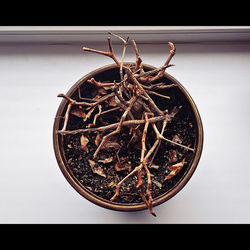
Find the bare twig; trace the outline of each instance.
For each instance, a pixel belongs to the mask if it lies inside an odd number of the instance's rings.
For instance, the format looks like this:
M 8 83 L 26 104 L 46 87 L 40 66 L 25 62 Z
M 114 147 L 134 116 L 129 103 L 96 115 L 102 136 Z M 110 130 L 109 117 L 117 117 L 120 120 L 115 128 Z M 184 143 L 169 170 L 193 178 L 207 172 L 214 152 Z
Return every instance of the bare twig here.
M 146 81 L 146 79 L 145 78 L 152 75 L 156 74 L 166 69 L 166 68 L 174 66 L 173 64 L 168 64 L 170 65 L 165 65 L 155 69 L 145 72 L 143 72 L 139 74 L 134 74 L 134 77 L 137 79 L 139 79 L 139 81 Z
M 69 131 L 67 129 L 66 131 L 58 130 L 57 133 L 64 135 L 68 134 L 72 134 L 72 135 L 80 133 L 84 133 L 99 132 L 104 132 L 109 130 L 116 129 L 119 124 L 120 123 L 114 123 L 112 124 L 95 128 L 78 129 Z M 122 124 L 122 126 L 126 126 L 131 127 L 140 125 L 145 123 L 145 122 L 144 118 L 143 120 L 132 120 L 124 121 Z M 154 123 L 162 121 L 167 119 L 168 120 L 172 119 L 167 115 L 161 115 L 163 116 L 152 117 L 154 118 L 149 118 L 149 123 Z
M 139 54 L 136 44 L 135 40 L 132 40 L 132 44 L 135 52 L 136 58 L 136 66 L 134 71 L 136 72 L 140 67 L 142 60 Z
M 145 162 L 144 161 L 144 157 L 146 150 L 145 141 L 149 123 L 148 119 L 148 115 L 153 115 L 152 113 L 148 114 L 149 113 L 145 113 L 145 124 L 142 137 L 142 143 L 141 158 L 141 162 L 146 172 L 147 176 L 147 187 L 146 194 L 148 197 L 147 203 L 146 203 L 148 207 L 151 214 L 155 216 L 157 216 L 156 215 L 152 207 L 152 203 L 151 186 L 151 176 L 148 168 L 147 167 Z M 137 187 L 139 187 L 142 183 L 141 179 L 139 183 L 138 181 Z M 141 171 L 138 171 L 138 175 L 140 176 L 141 175 Z M 145 198 L 146 200 L 146 197 Z
M 170 140 L 164 137 L 164 132 L 167 125 L 179 111 L 181 107 L 174 107 L 170 114 L 167 110 L 161 110 L 150 96 L 154 95 L 161 98 L 170 99 L 166 91 L 162 94 L 161 90 L 165 90 L 178 86 L 176 83 L 168 84 L 157 81 L 162 78 L 166 69 L 173 66 L 170 62 L 174 55 L 176 50 L 174 44 L 170 42 L 168 44 L 170 49 L 169 54 L 163 66 L 146 72 L 144 71 L 141 58 L 135 40 L 131 41 L 136 57 L 136 63 L 130 64 L 124 62 L 125 55 L 129 40 L 129 36 L 125 39 L 116 34 L 109 32 L 109 34 L 121 40 L 123 44 L 121 60 L 119 61 L 116 56 L 113 49 L 110 37 L 107 38 L 108 46 L 108 51 L 97 50 L 91 48 L 83 47 L 83 50 L 107 56 L 114 60 L 115 64 L 119 67 L 120 78 L 120 82 L 105 82 L 97 81 L 93 78 L 86 81 L 90 83 L 97 89 L 97 94 L 93 99 L 87 98 L 82 98 L 79 86 L 78 91 L 79 101 L 74 100 L 70 97 L 61 93 L 57 97 L 62 97 L 67 100 L 68 104 L 64 117 L 63 128 L 56 133 L 63 135 L 73 135 L 79 133 L 97 133 L 95 144 L 97 147 L 93 155 L 93 159 L 97 158 L 100 151 L 104 150 L 105 144 L 109 141 L 111 137 L 118 135 L 123 127 L 129 127 L 130 131 L 128 136 L 131 136 L 126 148 L 131 147 L 130 144 L 141 145 L 141 150 L 140 161 L 133 170 L 129 169 L 130 172 L 116 184 L 116 189 L 114 194 L 110 200 L 113 201 L 119 196 L 120 188 L 132 175 L 137 174 L 137 185 L 138 191 L 149 210 L 152 215 L 156 216 L 153 207 L 153 200 L 151 190 L 152 182 L 149 168 L 153 161 L 161 145 L 162 140 L 190 151 L 194 152 L 190 145 L 186 146 L 178 142 Z M 88 124 L 84 128 L 68 131 L 67 127 L 71 109 L 73 105 L 81 107 L 77 109 L 79 117 L 83 117 L 85 122 L 89 118 Z M 105 114 L 120 110 L 115 113 L 119 122 L 106 125 L 106 117 L 100 118 L 97 124 L 97 118 Z M 115 159 L 120 162 L 119 153 L 122 147 L 121 144 L 117 153 Z M 151 145 L 152 141 L 147 139 L 153 134 L 153 145 Z M 99 123 L 106 126 L 94 127 Z M 149 129 L 151 124 L 153 131 Z M 147 186 L 143 185 L 145 180 Z M 98 106 L 98 112 L 95 111 Z M 93 119 L 92 114 L 95 114 Z
M 110 200 L 113 201 L 119 195 L 119 191 L 122 184 L 131 176 L 142 169 L 149 159 L 149 158 L 154 151 L 157 146 L 159 143 L 161 139 L 156 133 L 157 138 L 156 138 L 155 142 L 148 152 L 144 158 L 142 162 L 139 166 L 135 167 L 134 170 L 133 170 L 125 177 L 116 185 L 116 191 L 114 195 Z M 151 205 L 150 208 L 151 209 L 152 209 Z M 147 189 L 148 191 L 148 188 Z M 151 211 L 152 213 L 152 210 Z
M 68 121 L 69 117 L 69 113 L 71 109 L 72 104 L 70 102 L 67 107 L 67 108 L 64 118 L 64 123 L 63 127 L 61 131 L 66 131 Z
M 126 49 L 128 44 L 129 37 L 129 35 L 125 41 L 121 36 L 120 36 L 111 32 L 107 32 L 110 34 L 116 37 L 122 41 L 124 45 L 123 50 L 123 51 L 120 63 L 120 72 L 121 82 L 123 79 L 123 63 Z
M 93 123 L 91 123 L 87 126 L 88 128 L 96 125 L 96 121 L 97 119 L 100 115 L 102 111 L 102 107 L 99 103 L 98 106 L 98 110 L 99 110 L 97 114 L 95 114 L 93 121 Z
M 122 37 L 110 31 L 107 33 L 113 36 L 118 38 L 119 39 L 125 44 L 127 41 L 126 42 Z M 128 40 L 129 37 L 127 37 L 127 40 Z
M 154 130 L 160 139 L 164 140 L 175 145 L 182 147 L 186 149 L 194 152 L 194 149 L 193 149 L 189 147 L 173 141 L 166 138 L 160 133 L 155 124 L 151 125 L 153 126 Z
M 164 69 L 158 72 L 159 73 L 155 76 L 142 79 L 144 78 L 139 79 L 142 81 L 140 82 L 149 83 L 150 83 L 155 81 L 163 77 L 165 69 L 168 67 L 173 66 L 169 64 L 169 63 L 174 55 L 175 55 L 176 49 L 173 43 L 172 42 L 168 42 L 168 44 L 170 48 L 169 56 L 168 57 L 163 66 Z
M 114 53 L 112 45 L 111 40 L 110 38 L 107 38 L 108 41 L 109 51 L 103 51 L 89 48 L 85 47 L 81 48 L 85 51 L 91 52 L 99 54 L 106 56 L 107 56 L 113 59 L 117 65 L 118 66 L 120 67 L 120 63 L 116 57 Z
M 118 107 L 117 107 L 107 110 L 101 112 L 99 116 L 106 114 L 113 111 L 119 110 L 122 108 Z
M 114 83 L 113 82 L 109 83 L 104 83 L 98 82 L 93 78 L 90 79 L 86 81 L 89 82 L 96 86 L 98 88 L 111 89 L 114 85 Z
M 163 95 L 153 91 L 149 90 L 144 90 L 149 94 L 150 94 L 158 96 L 166 99 L 170 99 L 170 97 L 168 96 Z
M 108 94 L 100 98 L 93 103 L 82 102 L 78 102 L 76 101 L 64 94 L 58 94 L 57 98 L 58 97 L 62 97 L 69 101 L 70 104 L 71 102 L 71 105 L 84 106 L 93 107 L 105 101 L 114 96 L 115 96 L 115 93 L 112 93 Z
M 141 84 L 142 87 L 146 90 L 159 90 L 172 88 L 177 86 L 177 84 L 175 83 L 166 85 L 165 83 L 156 83 L 158 84 L 154 84 L 149 86 Z

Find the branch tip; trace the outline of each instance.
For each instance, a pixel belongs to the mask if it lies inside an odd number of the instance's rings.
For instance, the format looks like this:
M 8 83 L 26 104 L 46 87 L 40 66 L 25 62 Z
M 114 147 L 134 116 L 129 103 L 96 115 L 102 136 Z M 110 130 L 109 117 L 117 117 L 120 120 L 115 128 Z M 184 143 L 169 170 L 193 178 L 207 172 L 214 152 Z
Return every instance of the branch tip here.
M 170 51 L 171 53 L 175 53 L 176 49 L 173 43 L 172 42 L 168 42 L 169 48 L 170 46 Z

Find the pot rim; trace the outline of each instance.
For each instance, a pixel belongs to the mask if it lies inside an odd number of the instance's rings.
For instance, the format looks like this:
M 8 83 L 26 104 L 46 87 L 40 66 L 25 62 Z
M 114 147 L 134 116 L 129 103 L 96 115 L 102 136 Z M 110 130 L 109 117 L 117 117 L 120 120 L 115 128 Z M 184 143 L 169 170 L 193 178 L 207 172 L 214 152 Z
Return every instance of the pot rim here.
M 53 144 L 55 156 L 60 169 L 64 176 L 73 188 L 81 195 L 88 200 L 99 206 L 110 209 L 120 211 L 135 211 L 147 209 L 145 202 L 137 203 L 120 203 L 107 200 L 100 197 L 91 192 L 78 181 L 75 177 L 71 175 L 64 161 L 63 156 L 60 149 L 60 138 L 58 138 L 62 136 L 55 132 L 59 129 L 60 120 L 63 112 L 67 103 L 68 102 L 63 98 L 58 108 L 54 122 L 53 131 Z M 195 118 L 197 125 L 197 139 L 196 143 L 195 156 L 190 167 L 184 175 L 168 192 L 163 194 L 158 197 L 154 198 L 152 202 L 153 207 L 159 205 L 168 200 L 177 194 L 187 183 L 193 174 L 199 162 L 201 155 L 203 147 L 203 127 L 200 115 L 198 110 L 191 96 L 181 83 L 168 73 L 164 72 L 164 76 L 172 82 L 177 84 L 179 88 L 185 96 L 190 104 L 194 113 Z M 66 95 L 70 96 L 85 82 L 89 79 L 100 73 L 114 68 L 118 68 L 117 64 L 110 64 L 92 71 L 78 80 L 68 91 Z M 156 69 L 156 67 L 146 64 L 142 64 L 145 68 L 151 70 Z M 126 64 L 135 64 L 127 62 Z

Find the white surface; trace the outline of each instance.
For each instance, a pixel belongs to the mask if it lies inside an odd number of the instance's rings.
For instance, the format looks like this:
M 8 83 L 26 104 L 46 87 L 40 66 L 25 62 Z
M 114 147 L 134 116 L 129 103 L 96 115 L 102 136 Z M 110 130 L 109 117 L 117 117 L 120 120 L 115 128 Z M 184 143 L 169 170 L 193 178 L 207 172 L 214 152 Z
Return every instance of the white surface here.
M 0 45 L 0 129 L 1 133 L 0 148 L 1 169 L 0 180 L 0 223 L 250 223 L 250 166 L 248 157 L 250 153 L 250 134 L 249 130 L 250 116 L 250 44 L 227 44 L 176 44 L 177 52 L 171 63 L 177 66 L 167 69 L 169 73 L 182 83 L 192 96 L 200 112 L 204 128 L 204 147 L 200 162 L 193 176 L 184 188 L 174 197 L 162 205 L 155 207 L 157 218 L 151 216 L 147 210 L 136 212 L 117 212 L 100 207 L 91 203 L 78 194 L 65 179 L 58 166 L 54 154 L 52 140 L 52 129 L 55 115 L 61 99 L 56 97 L 58 93 L 66 93 L 71 86 L 84 75 L 97 68 L 114 62 L 109 58 L 81 51 L 82 45 L 38 45 L 22 44 Z M 144 63 L 159 66 L 163 64 L 168 54 L 167 44 L 149 45 L 139 44 L 138 48 Z M 134 61 L 135 57 L 130 47 L 125 57 L 127 61 Z M 88 46 L 99 49 L 107 49 L 106 43 L 102 45 L 88 44 Z M 120 57 L 120 46 L 114 46 L 115 50 Z

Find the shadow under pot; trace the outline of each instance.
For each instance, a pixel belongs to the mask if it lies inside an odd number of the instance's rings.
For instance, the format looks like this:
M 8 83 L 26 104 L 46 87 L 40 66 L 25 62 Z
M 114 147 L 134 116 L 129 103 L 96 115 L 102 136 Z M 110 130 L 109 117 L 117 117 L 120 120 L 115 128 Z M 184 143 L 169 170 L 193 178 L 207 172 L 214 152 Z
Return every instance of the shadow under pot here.
M 133 104 L 129 112 L 124 115 L 126 108 L 122 102 L 128 97 L 125 92 L 120 101 L 114 90 L 108 83 L 120 82 L 119 69 L 114 63 L 95 70 L 83 77 L 72 86 L 61 102 L 56 114 L 53 130 L 53 139 L 55 155 L 59 166 L 66 179 L 77 192 L 90 201 L 105 208 L 121 211 L 134 211 L 146 209 L 150 206 L 149 202 L 151 198 L 151 213 L 154 214 L 152 207 L 162 204 L 179 192 L 190 179 L 198 164 L 201 155 L 203 143 L 203 131 L 201 119 L 195 103 L 187 91 L 177 80 L 167 73 L 157 82 L 144 87 L 153 102 L 165 114 L 159 115 L 145 112 L 150 103 L 145 96 Z M 126 116 L 120 127 L 120 131 L 110 136 L 106 136 L 117 129 L 123 117 Z M 155 69 L 155 67 L 143 64 L 145 72 Z M 105 136 L 109 137 L 98 152 L 98 148 Z M 142 165 L 142 158 L 147 158 L 146 162 Z M 88 103 L 88 105 L 75 105 L 74 102 L 78 104 Z M 99 82 L 103 83 L 103 87 L 97 86 Z M 95 78 L 95 84 L 89 80 Z

